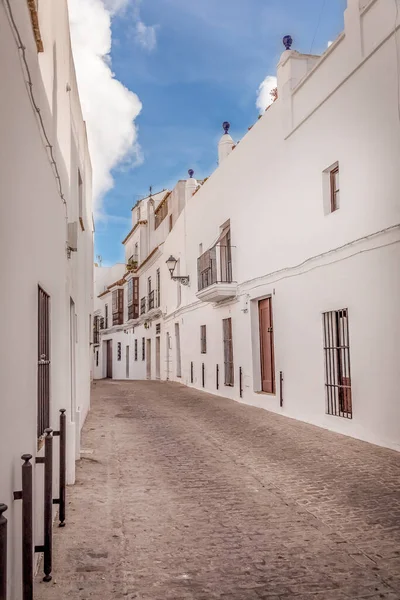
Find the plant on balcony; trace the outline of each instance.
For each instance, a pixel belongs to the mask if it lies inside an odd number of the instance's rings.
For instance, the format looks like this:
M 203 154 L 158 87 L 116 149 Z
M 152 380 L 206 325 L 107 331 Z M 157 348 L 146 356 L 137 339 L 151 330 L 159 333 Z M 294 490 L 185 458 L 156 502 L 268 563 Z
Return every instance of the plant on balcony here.
M 126 267 L 128 271 L 136 271 L 138 267 L 138 261 L 134 259 L 130 258 L 127 263 Z

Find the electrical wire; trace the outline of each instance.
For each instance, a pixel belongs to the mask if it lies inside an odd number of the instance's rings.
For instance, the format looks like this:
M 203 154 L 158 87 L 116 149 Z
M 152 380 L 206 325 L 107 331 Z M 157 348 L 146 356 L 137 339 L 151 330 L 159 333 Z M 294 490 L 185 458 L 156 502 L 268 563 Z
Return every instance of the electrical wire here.
M 394 30 L 393 32 L 395 41 L 396 53 L 397 77 L 397 107 L 399 122 L 400 120 L 400 66 L 399 51 L 399 47 L 397 33 L 397 26 L 399 14 L 399 7 L 398 0 L 394 0 L 396 9 L 395 21 Z
M 40 108 L 36 101 L 33 90 L 33 82 L 26 56 L 26 46 L 24 45 L 11 8 L 10 0 L 4 0 L 4 2 L 7 7 L 7 14 L 13 33 L 14 38 L 16 41 L 20 56 L 25 67 L 27 80 L 25 81 L 30 99 L 37 116 L 41 131 L 46 143 L 46 148 L 48 152 L 48 157 L 55 177 L 57 181 L 59 195 L 66 208 L 68 206 L 64 195 L 58 166 L 54 156 L 54 150 L 46 130 Z
M 325 8 L 326 2 L 326 0 L 323 0 L 321 7 L 321 9 L 318 20 L 316 28 L 312 41 L 310 49 L 310 53 L 311 55 L 312 51 L 316 36 L 318 32 L 320 25 L 323 13 Z

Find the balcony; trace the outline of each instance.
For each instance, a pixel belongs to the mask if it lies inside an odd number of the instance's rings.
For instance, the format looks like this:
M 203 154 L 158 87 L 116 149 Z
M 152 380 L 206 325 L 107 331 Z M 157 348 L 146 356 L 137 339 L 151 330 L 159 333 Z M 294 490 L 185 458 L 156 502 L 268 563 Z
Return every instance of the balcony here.
M 205 302 L 219 302 L 236 296 L 237 284 L 232 279 L 232 249 L 230 244 L 217 244 L 198 258 L 198 290 L 196 297 Z

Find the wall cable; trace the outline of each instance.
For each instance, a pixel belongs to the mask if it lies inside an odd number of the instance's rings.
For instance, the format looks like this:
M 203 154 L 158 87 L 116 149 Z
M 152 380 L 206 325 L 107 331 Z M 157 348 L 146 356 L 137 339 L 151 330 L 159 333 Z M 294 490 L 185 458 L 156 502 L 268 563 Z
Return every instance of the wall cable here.
M 6 12 L 18 50 L 26 71 L 26 78 L 25 82 L 32 105 L 37 117 L 40 128 L 45 141 L 45 146 L 50 164 L 51 164 L 53 173 L 57 182 L 58 190 L 59 195 L 67 211 L 67 204 L 63 190 L 61 179 L 57 163 L 54 154 L 54 149 L 51 143 L 45 127 L 40 107 L 36 101 L 33 89 L 33 82 L 26 55 L 26 47 L 23 42 L 11 8 L 10 0 L 3 0 L 7 8 Z

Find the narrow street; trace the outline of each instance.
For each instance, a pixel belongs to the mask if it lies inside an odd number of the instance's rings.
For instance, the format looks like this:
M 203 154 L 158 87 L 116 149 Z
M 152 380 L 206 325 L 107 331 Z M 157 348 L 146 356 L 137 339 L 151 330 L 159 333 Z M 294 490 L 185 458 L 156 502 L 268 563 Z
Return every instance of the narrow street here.
M 83 432 L 83 453 L 77 469 L 77 484 L 68 489 L 67 525 L 63 530 L 55 527 L 53 581 L 47 584 L 36 578 L 36 600 L 136 599 L 141 600 L 226 600 L 290 599 L 334 600 L 349 599 L 400 599 L 400 454 L 253 408 L 176 385 L 156 382 L 99 382 L 94 385 L 91 409 Z

